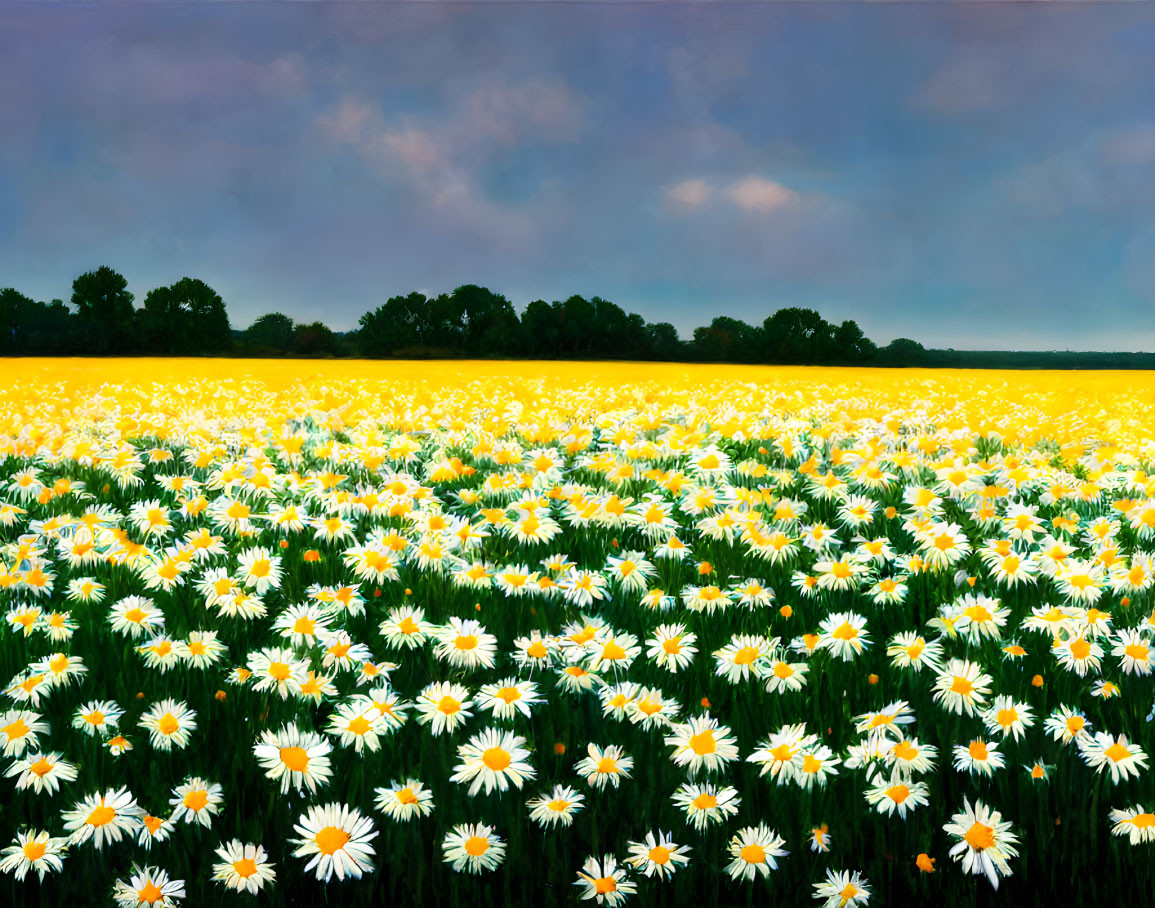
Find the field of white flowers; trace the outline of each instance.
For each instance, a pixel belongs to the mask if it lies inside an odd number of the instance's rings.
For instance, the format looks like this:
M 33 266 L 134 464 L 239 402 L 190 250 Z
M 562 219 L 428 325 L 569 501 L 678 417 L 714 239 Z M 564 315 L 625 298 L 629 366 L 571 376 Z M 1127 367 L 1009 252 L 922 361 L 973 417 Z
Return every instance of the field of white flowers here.
M 0 750 L 0 904 L 81 905 L 706 904 L 1090 904 L 1151 894 L 1155 798 L 1150 779 L 1155 618 L 1155 460 L 1149 379 L 802 369 L 565 367 L 550 376 L 542 364 L 339 364 L 321 378 L 318 364 L 173 363 L 24 361 L 0 392 Z

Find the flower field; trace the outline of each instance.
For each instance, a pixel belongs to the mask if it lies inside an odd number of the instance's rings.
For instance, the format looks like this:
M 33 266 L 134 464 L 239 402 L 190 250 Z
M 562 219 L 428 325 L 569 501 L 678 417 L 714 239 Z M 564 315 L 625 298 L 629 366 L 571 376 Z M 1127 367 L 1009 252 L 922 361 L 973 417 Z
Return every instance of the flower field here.
M 1146 373 L 1014 373 L 592 364 L 0 359 L 0 686 L 0 904 L 47 905 L 741 904 L 1089 904 L 1148 897 L 1154 886 L 1155 794 L 1150 772 L 1155 653 L 1155 380 Z

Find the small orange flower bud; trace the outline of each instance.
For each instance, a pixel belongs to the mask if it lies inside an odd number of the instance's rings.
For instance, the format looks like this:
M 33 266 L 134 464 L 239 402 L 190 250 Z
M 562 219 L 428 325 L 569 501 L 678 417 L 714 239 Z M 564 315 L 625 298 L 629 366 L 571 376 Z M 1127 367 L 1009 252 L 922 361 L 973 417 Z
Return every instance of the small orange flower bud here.
M 379 598 L 382 596 L 383 592 L 380 588 L 375 588 L 374 592 L 374 596 L 375 598 Z
M 779 612 L 782 617 L 787 619 L 791 617 L 793 613 L 792 607 L 788 605 L 785 605 L 780 608 Z
M 885 509 L 884 514 L 887 519 L 893 519 L 897 514 L 897 510 L 894 506 L 890 506 Z
M 412 595 L 413 593 L 412 589 L 406 587 L 405 591 L 405 595 L 408 596 Z
M 703 697 L 700 702 L 703 707 L 708 709 L 710 707 L 710 703 L 709 698 Z
M 759 454 L 765 456 L 769 454 L 768 449 L 764 446 L 759 446 L 758 451 Z
M 305 562 L 314 563 L 321 561 L 321 555 L 319 551 L 315 549 L 310 549 L 305 552 L 303 558 Z
M 143 699 L 144 697 L 144 693 L 139 691 L 136 695 L 136 699 Z
M 1121 606 L 1128 607 L 1131 603 L 1131 599 L 1128 597 L 1123 597 L 1120 601 Z
M 920 853 L 916 859 L 916 865 L 920 871 L 927 873 L 934 873 L 935 869 L 934 865 L 936 859 L 931 858 L 925 853 Z
M 868 680 L 869 684 L 874 685 L 879 684 L 879 676 L 873 673 L 869 675 Z
M 281 540 L 279 544 L 281 549 L 286 549 L 290 546 L 288 540 Z
M 559 756 L 564 754 L 566 750 L 566 745 L 561 742 L 556 742 L 554 746 L 554 753 Z
M 215 694 L 216 700 L 221 701 L 226 700 L 227 696 L 226 691 L 222 690 L 218 690 Z
M 1032 679 L 1032 685 L 1038 688 L 1044 686 L 1044 678 L 1040 675 L 1036 674 Z
M 698 571 L 699 575 L 704 576 L 710 575 L 713 571 L 713 568 L 710 562 L 701 562 L 698 567 Z
M 479 603 L 475 603 L 475 607 L 476 611 L 480 612 L 481 610 L 481 604 L 478 602 Z

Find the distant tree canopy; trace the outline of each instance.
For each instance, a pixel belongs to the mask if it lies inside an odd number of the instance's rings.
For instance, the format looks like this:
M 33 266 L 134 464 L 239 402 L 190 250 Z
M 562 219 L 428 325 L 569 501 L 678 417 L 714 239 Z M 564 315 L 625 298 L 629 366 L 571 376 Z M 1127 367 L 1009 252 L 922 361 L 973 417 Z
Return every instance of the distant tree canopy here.
M 222 297 L 201 280 L 185 277 L 171 286 L 155 288 L 146 295 L 143 309 L 137 314 L 140 327 L 140 342 L 146 350 L 173 355 L 212 354 L 226 349 L 231 342 L 228 316 Z
M 472 283 L 432 297 L 418 291 L 390 297 L 360 318 L 355 332 L 335 332 L 321 321 L 298 323 L 279 311 L 262 315 L 244 330 L 231 329 L 225 300 L 204 281 L 190 276 L 150 290 L 137 310 L 125 277 L 106 265 L 78 276 L 72 283 L 71 311 L 64 301 L 38 302 L 12 288 L 0 289 L 0 355 L 187 355 L 433 357 L 608 359 L 750 363 L 1011 368 L 1155 368 L 1155 354 L 928 350 L 914 340 L 900 337 L 879 348 L 853 319 L 831 324 L 813 309 L 790 306 L 776 309 L 758 325 L 719 315 L 684 340 L 669 322 L 651 323 L 603 297 L 574 295 L 563 300 L 530 302 L 520 315 L 507 297 Z
M 82 274 L 74 280 L 71 301 L 76 310 L 79 330 L 87 351 L 99 354 L 128 352 L 134 348 L 134 295 L 127 290 L 127 280 L 120 274 L 105 265 L 96 270 Z

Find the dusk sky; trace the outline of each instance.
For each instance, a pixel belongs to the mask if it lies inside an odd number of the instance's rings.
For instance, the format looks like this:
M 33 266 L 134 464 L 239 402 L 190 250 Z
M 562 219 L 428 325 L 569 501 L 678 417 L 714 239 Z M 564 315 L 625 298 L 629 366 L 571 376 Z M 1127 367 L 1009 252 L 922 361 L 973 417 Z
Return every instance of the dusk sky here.
M 0 2 L 0 282 L 40 299 L 67 298 L 75 275 L 107 263 L 125 274 L 136 297 L 186 275 L 203 278 L 223 295 L 236 328 L 273 309 L 345 330 L 392 294 L 479 282 L 507 295 L 520 310 L 532 299 L 597 294 L 686 333 L 718 314 L 758 322 L 781 305 L 813 306 L 832 322 L 852 317 L 880 344 L 902 335 L 936 347 L 1155 350 L 1155 5 L 1146 3 L 702 4 L 529 3 L 411 4 L 236 3 L 79 5 Z

